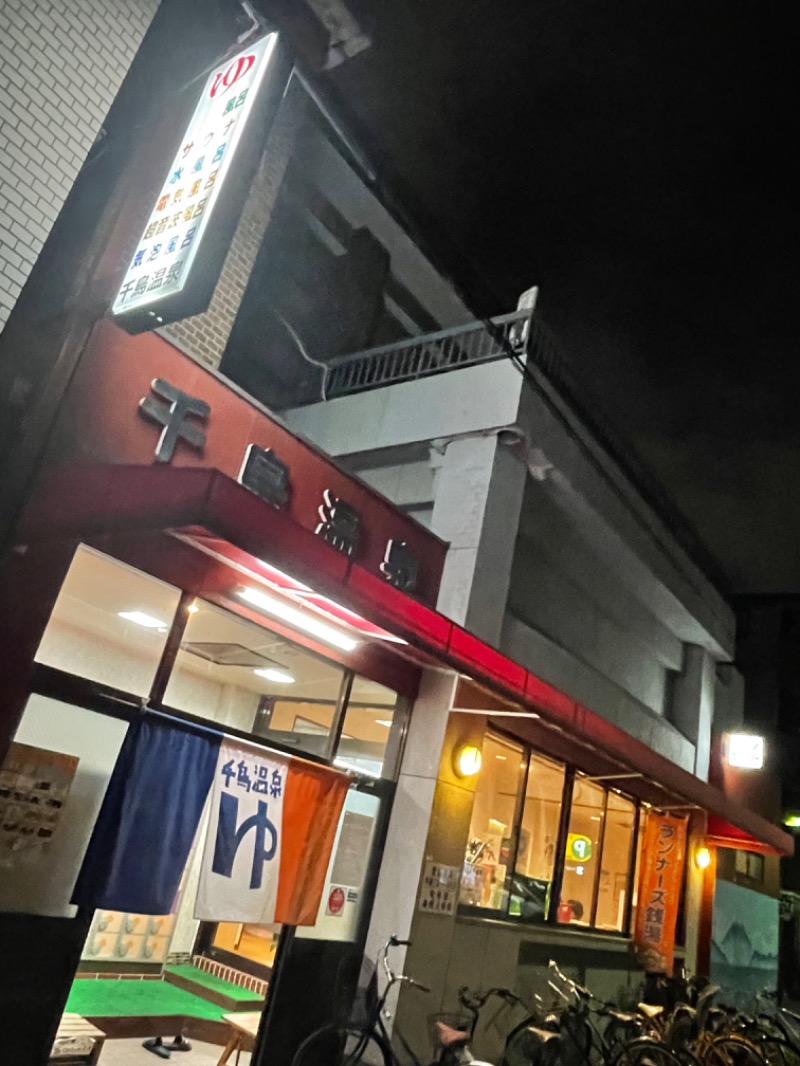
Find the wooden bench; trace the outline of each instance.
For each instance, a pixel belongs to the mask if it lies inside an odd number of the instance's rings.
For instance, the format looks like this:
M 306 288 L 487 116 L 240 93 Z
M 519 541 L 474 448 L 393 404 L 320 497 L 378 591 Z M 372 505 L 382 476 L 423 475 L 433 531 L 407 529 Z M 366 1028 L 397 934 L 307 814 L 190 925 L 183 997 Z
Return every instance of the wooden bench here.
M 223 1016 L 230 1028 L 230 1037 L 216 1066 L 227 1066 L 232 1055 L 236 1054 L 235 1066 L 238 1066 L 241 1051 L 253 1051 L 262 1015 L 260 1012 L 228 1014 Z
M 106 1037 L 105 1033 L 78 1014 L 65 1013 L 62 1017 L 48 1063 L 54 1066 L 67 1066 L 73 1064 L 85 1064 L 85 1066 L 95 1066 L 98 1062 Z

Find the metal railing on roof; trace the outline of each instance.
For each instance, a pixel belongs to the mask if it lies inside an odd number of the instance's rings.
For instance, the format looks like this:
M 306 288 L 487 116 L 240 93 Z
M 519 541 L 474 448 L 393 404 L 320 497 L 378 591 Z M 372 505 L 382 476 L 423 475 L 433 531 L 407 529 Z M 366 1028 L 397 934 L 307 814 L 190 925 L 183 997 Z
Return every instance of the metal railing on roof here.
M 491 319 L 497 332 L 493 336 L 480 321 L 373 348 L 332 360 L 326 367 L 323 392 L 326 399 L 358 393 L 509 357 L 501 339 L 521 355 L 526 351 L 532 320 L 531 309 L 523 309 Z
M 718 589 L 725 590 L 728 584 L 719 566 L 697 533 L 626 439 L 587 394 L 585 384 L 580 384 L 549 331 L 531 308 L 491 318 L 492 332 L 480 321 L 373 348 L 332 360 L 324 370 L 322 398 L 329 400 L 509 357 L 509 348 L 526 359 L 529 366 L 539 371 L 670 531 L 676 540 Z

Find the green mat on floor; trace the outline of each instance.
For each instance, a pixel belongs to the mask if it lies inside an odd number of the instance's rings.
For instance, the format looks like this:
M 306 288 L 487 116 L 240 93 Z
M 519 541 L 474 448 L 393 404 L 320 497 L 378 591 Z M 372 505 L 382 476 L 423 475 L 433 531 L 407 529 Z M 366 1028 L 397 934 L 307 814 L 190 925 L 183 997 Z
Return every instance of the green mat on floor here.
M 262 1002 L 263 996 L 243 988 L 223 979 L 207 973 L 190 964 L 166 966 L 166 971 L 190 980 L 196 984 L 204 987 L 211 991 L 219 992 L 239 1001 L 252 1001 L 254 1008 Z
M 78 979 L 73 982 L 65 1011 L 90 1017 L 169 1015 L 184 1015 L 219 1021 L 228 1010 L 211 1003 L 176 986 L 161 980 Z

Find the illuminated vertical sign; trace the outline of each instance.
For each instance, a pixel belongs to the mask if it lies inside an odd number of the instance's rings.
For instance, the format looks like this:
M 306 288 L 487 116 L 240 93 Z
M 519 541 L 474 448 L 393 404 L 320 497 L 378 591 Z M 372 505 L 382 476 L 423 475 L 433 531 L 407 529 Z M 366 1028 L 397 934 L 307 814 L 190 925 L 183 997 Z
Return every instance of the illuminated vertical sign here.
M 119 318 L 140 313 L 152 316 L 152 325 L 164 320 L 160 309 L 168 299 L 184 291 L 222 189 L 234 166 L 234 159 L 255 100 L 275 50 L 278 35 L 272 32 L 215 69 L 209 76 L 200 99 L 163 183 L 112 307 L 112 313 Z

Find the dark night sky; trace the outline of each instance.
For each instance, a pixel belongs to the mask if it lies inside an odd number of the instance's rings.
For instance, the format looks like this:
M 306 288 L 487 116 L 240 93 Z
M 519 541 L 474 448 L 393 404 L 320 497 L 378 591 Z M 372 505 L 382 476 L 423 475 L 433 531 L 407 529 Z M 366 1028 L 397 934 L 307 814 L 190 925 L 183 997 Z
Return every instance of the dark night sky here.
M 662 0 L 349 0 L 374 35 L 371 49 L 334 72 L 330 81 L 368 136 L 369 153 L 398 180 L 408 205 L 484 313 L 512 308 L 518 293 L 535 282 L 540 285 L 540 308 L 593 399 L 633 442 L 724 567 L 732 591 L 800 592 L 800 451 L 797 301 L 798 173 L 797 136 L 800 5 L 789 0 L 667 2 Z

